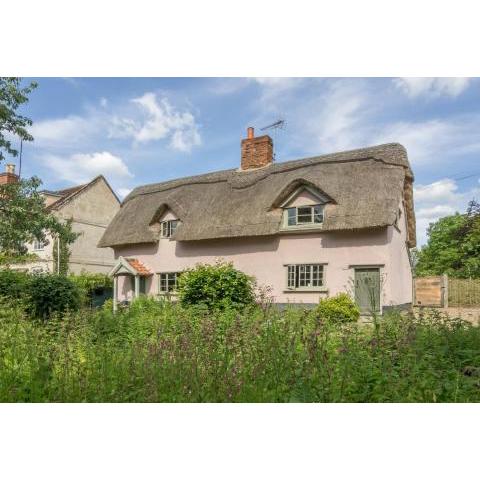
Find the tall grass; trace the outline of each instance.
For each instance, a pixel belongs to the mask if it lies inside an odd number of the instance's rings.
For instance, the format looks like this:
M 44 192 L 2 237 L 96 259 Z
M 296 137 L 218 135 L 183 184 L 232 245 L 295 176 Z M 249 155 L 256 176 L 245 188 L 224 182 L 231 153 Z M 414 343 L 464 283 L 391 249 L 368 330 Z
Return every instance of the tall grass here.
M 377 320 L 374 325 L 338 324 L 317 319 L 314 312 L 291 308 L 282 312 L 271 309 L 254 308 L 242 313 L 233 311 L 211 314 L 204 310 L 144 299 L 134 303 L 129 310 L 112 315 L 108 306 L 103 310 L 53 317 L 46 323 L 38 323 L 27 317 L 20 305 L 3 303 L 0 313 L 0 402 L 356 402 L 463 402 L 480 400 L 480 328 L 463 322 L 432 314 L 415 318 L 394 313 Z

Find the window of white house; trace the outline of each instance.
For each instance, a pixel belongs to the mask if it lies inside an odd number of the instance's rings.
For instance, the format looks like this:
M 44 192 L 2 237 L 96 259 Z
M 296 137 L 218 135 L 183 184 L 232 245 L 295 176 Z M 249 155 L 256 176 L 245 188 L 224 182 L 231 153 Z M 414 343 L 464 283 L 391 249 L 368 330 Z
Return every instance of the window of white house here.
M 323 223 L 324 217 L 324 212 L 323 205 L 318 205 L 306 206 L 292 207 L 286 209 L 287 215 L 287 219 L 286 226 L 290 227 L 302 225 L 310 225 L 319 224 Z
M 159 273 L 159 292 L 162 293 L 172 292 L 176 291 L 177 287 L 177 281 L 180 274 L 179 272 L 168 272 L 164 273 Z
M 287 285 L 288 289 L 311 288 L 322 287 L 324 284 L 324 265 L 318 264 L 296 264 L 296 265 L 287 265 Z
M 36 251 L 44 250 L 45 244 L 44 242 L 37 240 L 36 239 L 33 243 L 33 249 Z
M 171 237 L 175 232 L 176 228 L 177 228 L 178 220 L 169 220 L 167 221 L 161 222 L 161 236 L 167 238 Z

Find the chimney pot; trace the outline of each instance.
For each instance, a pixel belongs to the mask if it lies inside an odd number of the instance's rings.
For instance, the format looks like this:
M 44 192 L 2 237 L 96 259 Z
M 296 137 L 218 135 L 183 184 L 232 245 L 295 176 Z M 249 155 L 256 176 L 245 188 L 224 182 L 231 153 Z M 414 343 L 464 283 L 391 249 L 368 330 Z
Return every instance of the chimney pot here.
M 6 164 L 5 167 L 5 172 L 0 173 L 0 185 L 10 184 L 18 182 L 19 178 L 15 173 L 15 165 L 13 164 Z
M 252 127 L 248 127 L 247 130 L 247 138 L 250 139 L 254 138 L 254 128 Z

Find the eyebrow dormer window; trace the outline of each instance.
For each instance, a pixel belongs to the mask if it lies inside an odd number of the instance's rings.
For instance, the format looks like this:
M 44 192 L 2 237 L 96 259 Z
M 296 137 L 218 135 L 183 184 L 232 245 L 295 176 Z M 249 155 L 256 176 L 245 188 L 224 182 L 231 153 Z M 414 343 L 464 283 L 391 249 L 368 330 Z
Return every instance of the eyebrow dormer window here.
M 324 219 L 323 205 L 312 205 L 310 206 L 303 206 L 287 208 L 286 211 L 287 219 L 286 226 L 289 227 L 307 225 L 322 224 Z
M 178 220 L 170 220 L 162 222 L 161 223 L 161 236 L 165 238 L 169 238 L 174 234 L 178 224 Z

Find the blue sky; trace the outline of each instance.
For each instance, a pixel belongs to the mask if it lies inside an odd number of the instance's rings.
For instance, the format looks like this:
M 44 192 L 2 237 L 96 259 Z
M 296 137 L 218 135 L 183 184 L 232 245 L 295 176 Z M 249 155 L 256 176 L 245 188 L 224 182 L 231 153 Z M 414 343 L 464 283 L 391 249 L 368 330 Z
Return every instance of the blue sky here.
M 39 86 L 22 112 L 32 118 L 35 141 L 24 146 L 22 174 L 40 176 L 46 188 L 55 189 L 85 182 L 102 172 L 122 198 L 137 185 L 239 166 L 240 140 L 244 137 L 247 126 L 262 127 L 280 118 L 287 120 L 287 128 L 276 135 L 276 158 L 278 162 L 393 141 L 402 143 L 407 149 L 415 175 L 415 197 L 419 243 L 425 242 L 425 231 L 429 222 L 458 210 L 463 211 L 471 197 L 480 198 L 480 81 L 476 79 L 454 78 L 317 78 L 74 78 L 37 78 Z

